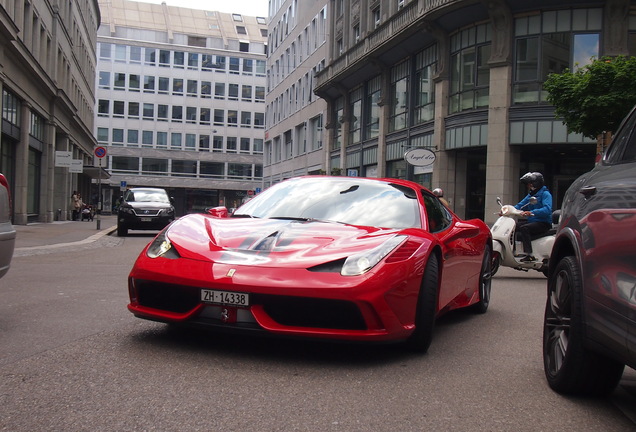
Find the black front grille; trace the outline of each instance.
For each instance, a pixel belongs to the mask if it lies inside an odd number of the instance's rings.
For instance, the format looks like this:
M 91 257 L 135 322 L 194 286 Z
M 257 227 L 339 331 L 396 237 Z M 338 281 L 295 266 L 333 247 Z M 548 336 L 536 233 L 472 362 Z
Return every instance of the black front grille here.
M 273 320 L 282 325 L 315 328 L 350 330 L 363 330 L 367 328 L 364 320 L 357 306 L 349 301 L 273 295 L 251 294 L 250 301 L 252 305 L 263 305 L 265 311 Z M 135 280 L 138 301 L 141 306 L 178 313 L 184 313 L 193 309 L 201 302 L 200 287 L 177 285 L 145 280 Z
M 283 325 L 316 328 L 351 330 L 366 330 L 366 324 L 357 306 L 353 303 L 346 301 L 338 300 L 268 295 L 253 295 L 251 299 L 253 304 L 262 304 L 267 314 L 274 320 Z
M 184 313 L 191 310 L 199 304 L 200 300 L 200 288 L 143 280 L 135 280 L 135 285 L 137 289 L 137 295 L 138 301 L 141 306 L 153 308 L 178 313 Z

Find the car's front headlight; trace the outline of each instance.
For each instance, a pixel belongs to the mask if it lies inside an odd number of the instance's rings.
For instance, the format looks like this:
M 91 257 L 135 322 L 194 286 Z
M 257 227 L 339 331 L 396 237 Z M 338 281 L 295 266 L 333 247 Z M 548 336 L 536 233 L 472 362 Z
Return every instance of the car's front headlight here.
M 385 257 L 404 242 L 408 237 L 400 234 L 389 239 L 380 245 L 368 251 L 351 256 L 347 258 L 341 270 L 341 275 L 346 276 L 355 276 L 364 274 L 376 265 Z
M 167 230 L 164 230 L 155 238 L 149 246 L 146 253 L 149 258 L 155 258 L 162 257 L 170 259 L 175 259 L 180 257 L 176 250 L 173 247 L 169 239 L 166 234 Z

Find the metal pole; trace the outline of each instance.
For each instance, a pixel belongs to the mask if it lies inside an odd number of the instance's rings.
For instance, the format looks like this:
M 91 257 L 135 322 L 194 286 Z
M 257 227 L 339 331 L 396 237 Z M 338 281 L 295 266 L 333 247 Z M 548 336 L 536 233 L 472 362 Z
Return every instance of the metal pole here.
M 96 218 L 96 229 L 100 231 L 101 225 L 101 213 L 102 201 L 101 180 L 101 166 L 102 160 L 103 159 L 99 158 L 98 187 L 98 202 Z

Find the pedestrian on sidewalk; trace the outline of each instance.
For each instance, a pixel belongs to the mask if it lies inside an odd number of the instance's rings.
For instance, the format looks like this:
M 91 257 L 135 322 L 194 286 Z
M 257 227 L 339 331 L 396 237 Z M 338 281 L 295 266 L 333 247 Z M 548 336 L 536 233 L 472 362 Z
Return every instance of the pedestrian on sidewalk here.
M 81 208 L 81 199 L 80 194 L 76 191 L 74 191 L 72 195 L 71 200 L 72 220 L 74 221 L 78 220 Z

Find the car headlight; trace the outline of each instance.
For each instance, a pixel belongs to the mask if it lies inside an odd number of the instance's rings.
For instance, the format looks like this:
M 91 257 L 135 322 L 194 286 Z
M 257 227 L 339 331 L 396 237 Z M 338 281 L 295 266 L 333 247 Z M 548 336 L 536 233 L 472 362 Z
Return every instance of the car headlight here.
M 134 214 L 133 211 L 132 207 L 120 207 L 120 209 L 119 209 L 121 212 L 130 214 Z
M 166 234 L 166 231 L 162 231 L 151 243 L 148 248 L 146 253 L 149 258 L 155 258 L 162 257 L 170 259 L 174 259 L 179 258 L 179 255 L 172 245 Z
M 346 276 L 354 276 L 361 275 L 367 272 L 380 262 L 385 257 L 404 242 L 408 237 L 400 234 L 389 239 L 380 245 L 368 251 L 351 256 L 347 258 L 341 270 L 341 275 Z

